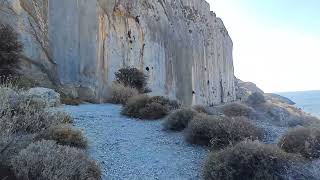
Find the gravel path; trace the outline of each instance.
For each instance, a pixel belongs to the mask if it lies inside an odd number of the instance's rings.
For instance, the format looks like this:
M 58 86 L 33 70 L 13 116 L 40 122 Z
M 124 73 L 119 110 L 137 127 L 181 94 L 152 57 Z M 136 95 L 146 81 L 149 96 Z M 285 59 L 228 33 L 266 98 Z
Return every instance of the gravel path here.
M 107 104 L 103 105 L 91 105 L 72 106 L 65 106 L 65 111 L 71 113 L 75 119 L 75 125 L 84 130 L 89 140 L 90 144 L 89 152 L 91 156 L 100 162 L 103 172 L 103 180 L 135 179 L 144 180 L 161 179 L 165 180 L 172 179 L 178 180 L 191 179 L 201 179 L 201 173 L 204 161 L 207 157 L 208 151 L 201 147 L 193 146 L 186 143 L 181 133 L 169 133 L 162 130 L 161 121 L 143 121 L 128 118 L 120 115 L 121 106 Z

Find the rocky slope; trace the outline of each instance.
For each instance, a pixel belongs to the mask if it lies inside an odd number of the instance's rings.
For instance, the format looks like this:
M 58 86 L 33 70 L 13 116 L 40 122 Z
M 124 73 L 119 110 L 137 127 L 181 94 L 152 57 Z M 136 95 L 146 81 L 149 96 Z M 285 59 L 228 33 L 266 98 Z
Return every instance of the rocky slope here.
M 212 105 L 235 100 L 234 73 L 232 54 L 232 41 L 221 19 L 211 12 L 209 4 L 204 0 L 142 0 L 136 1 L 126 0 L 18 0 L 10 0 L 13 14 L 3 13 L 0 15 L 4 21 L 9 22 L 21 33 L 21 39 L 25 45 L 24 72 L 42 81 L 46 77 L 55 84 L 62 84 L 66 92 L 86 100 L 97 102 L 103 102 L 109 87 L 114 79 L 114 72 L 124 66 L 133 66 L 139 68 L 149 75 L 149 84 L 154 93 L 164 95 L 181 100 L 186 104 L 195 104 L 202 103 Z

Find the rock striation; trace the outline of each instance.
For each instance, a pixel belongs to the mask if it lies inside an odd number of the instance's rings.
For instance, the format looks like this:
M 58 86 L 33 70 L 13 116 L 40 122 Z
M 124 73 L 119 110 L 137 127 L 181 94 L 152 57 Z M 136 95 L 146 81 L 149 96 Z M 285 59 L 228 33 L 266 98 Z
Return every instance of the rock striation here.
M 149 75 L 149 85 L 155 95 L 165 95 L 179 100 L 186 104 L 202 104 L 213 105 L 236 100 L 233 60 L 232 54 L 233 44 L 221 19 L 211 12 L 209 4 L 204 0 L 76 0 L 10 0 L 15 16 L 2 15 L 4 19 L 12 24 L 20 31 L 22 40 L 25 45 L 25 56 L 24 73 L 39 77 L 39 70 L 53 83 L 63 86 L 65 90 L 82 99 L 97 102 L 104 102 L 108 89 L 114 79 L 114 74 L 119 68 L 127 66 L 137 67 Z

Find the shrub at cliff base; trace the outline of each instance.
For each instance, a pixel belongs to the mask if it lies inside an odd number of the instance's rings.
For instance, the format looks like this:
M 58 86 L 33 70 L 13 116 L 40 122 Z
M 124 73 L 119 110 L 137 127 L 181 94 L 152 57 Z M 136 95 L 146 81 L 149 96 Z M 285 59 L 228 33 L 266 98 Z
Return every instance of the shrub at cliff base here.
M 65 145 L 69 146 L 83 149 L 87 148 L 87 141 L 85 137 L 83 135 L 82 131 L 73 127 L 69 125 L 59 125 L 51 127 L 49 129 L 42 133 L 37 137 L 37 139 L 52 140 L 56 141 L 57 143 L 61 145 Z
M 141 71 L 136 68 L 132 68 L 128 67 L 127 68 L 123 68 L 119 70 L 119 71 L 115 73 L 117 83 L 121 83 L 125 86 L 127 86 L 138 89 L 142 94 L 145 91 L 147 83 L 147 79 L 148 77 Z
M 180 131 L 184 129 L 188 126 L 189 123 L 197 113 L 195 110 L 188 108 L 182 108 L 184 109 L 180 109 L 176 110 L 169 114 L 165 121 L 163 125 L 165 130 Z
M 172 110 L 179 107 L 179 103 L 175 102 L 177 101 L 170 100 L 166 98 L 158 96 L 154 97 L 150 97 L 144 94 L 142 95 L 135 96 L 129 99 L 127 103 L 123 108 L 122 110 L 122 114 L 130 117 L 142 119 L 148 119 L 150 120 L 155 119 L 159 119 L 164 117 Z
M 278 144 L 283 150 L 289 153 L 299 153 L 306 158 L 312 159 L 319 158 L 320 158 L 320 129 L 316 128 L 310 128 L 301 127 L 290 130 L 286 133 L 281 139 Z
M 90 179 L 95 180 L 101 179 L 101 173 L 99 168 L 96 163 L 88 158 L 85 152 L 76 148 L 65 146 L 58 145 L 53 141 L 42 141 L 31 144 L 25 149 L 21 151 L 17 157 L 13 158 L 11 165 L 13 170 L 18 178 L 23 179 L 38 180 L 36 179 L 57 180 L 68 180 L 73 179 L 82 180 L 86 180 Z
M 139 94 L 139 91 L 135 88 L 128 86 L 123 85 L 125 84 L 119 83 L 113 83 L 113 84 L 109 92 L 108 102 L 115 104 L 121 104 L 125 105 L 127 103 L 128 99 Z
M 30 91 L 25 91 L 16 87 L 11 83 L 8 83 L 0 85 L 0 152 L 0 161 L 5 167 L 13 170 L 18 179 L 54 179 L 99 179 L 100 175 L 98 167 L 92 161 L 88 159 L 86 153 L 78 149 L 87 147 L 86 141 L 81 132 L 71 126 L 73 120 L 67 113 L 59 112 L 52 108 L 49 108 L 48 104 L 57 105 L 57 103 L 52 103 L 52 99 L 48 98 L 39 98 L 35 101 L 30 96 Z M 53 141 L 47 141 L 35 142 L 42 139 L 46 139 L 55 140 L 60 144 L 59 146 Z M 78 147 L 73 149 L 71 146 Z
M 198 112 L 198 113 L 202 113 L 207 114 L 208 113 L 205 106 L 201 105 L 196 105 L 192 106 L 192 109 Z
M 217 107 L 218 109 L 218 111 L 220 111 L 227 116 L 232 117 L 238 116 L 251 117 L 253 115 L 254 111 L 252 108 L 246 105 L 241 103 L 235 102 L 236 103 L 231 103 L 227 104 Z
M 252 93 L 248 98 L 246 102 L 248 104 L 252 106 L 256 106 L 262 104 L 266 102 L 264 95 L 260 93 L 256 92 L 254 93 Z
M 295 160 L 296 158 L 290 156 L 284 152 L 276 146 L 272 145 L 266 145 L 256 141 L 243 141 L 233 147 L 229 147 L 217 153 L 213 152 L 210 154 L 204 168 L 204 179 L 207 180 L 268 180 L 276 179 L 279 180 L 285 180 L 286 169 L 288 169 L 290 162 Z
M 189 124 L 186 133 L 186 138 L 190 143 L 204 145 L 211 145 L 215 148 L 222 148 L 230 144 L 235 144 L 240 141 L 247 139 L 260 139 L 263 135 L 263 131 L 250 123 L 246 118 L 242 117 L 233 118 L 229 118 L 221 116 L 212 116 L 201 114 L 199 114 L 193 118 Z
M 18 39 L 18 35 L 14 30 L 13 28 L 8 25 L 4 24 L 0 21 L 0 75 L 2 75 L 6 76 L 12 74 L 14 74 L 17 67 L 18 62 L 21 51 L 22 53 L 23 46 L 19 40 Z

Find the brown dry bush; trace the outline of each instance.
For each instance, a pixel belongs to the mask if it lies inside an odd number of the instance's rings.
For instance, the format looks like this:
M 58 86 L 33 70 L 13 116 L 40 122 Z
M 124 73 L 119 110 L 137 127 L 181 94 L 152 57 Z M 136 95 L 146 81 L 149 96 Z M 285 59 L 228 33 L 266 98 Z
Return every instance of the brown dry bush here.
M 113 84 L 109 92 L 108 102 L 116 104 L 121 104 L 125 105 L 127 103 L 128 99 L 139 94 L 139 91 L 135 88 L 128 86 L 123 85 L 125 84 L 119 83 L 113 83 Z
M 179 109 L 174 111 L 170 114 L 168 116 L 165 121 L 163 125 L 165 130 L 180 131 L 184 129 L 188 126 L 189 123 L 197 113 L 195 110 L 188 108 L 182 108 L 184 109 Z
M 235 102 L 237 103 L 232 103 L 223 105 L 217 108 L 221 111 L 221 112 L 227 116 L 231 117 L 240 116 L 251 117 L 253 115 L 254 111 L 252 108 L 244 104 Z
M 160 119 L 166 116 L 168 113 L 169 112 L 167 108 L 164 106 L 158 103 L 153 102 L 148 104 L 145 107 L 139 110 L 139 115 L 141 119 L 147 119 L 151 120 L 156 119 Z
M 17 157 L 13 158 L 11 165 L 13 170 L 18 178 L 22 179 L 31 180 L 35 179 L 58 180 L 56 179 L 63 180 L 75 179 L 82 180 L 89 180 L 87 179 L 96 180 L 101 179 L 101 174 L 100 170 L 98 166 L 95 162 L 88 158 L 85 152 L 76 148 L 65 146 L 58 145 L 53 141 L 42 141 L 40 142 L 32 143 L 25 149 L 21 151 Z
M 135 118 L 152 120 L 153 119 L 159 119 L 164 117 L 172 110 L 178 107 L 179 103 L 176 102 L 160 96 L 153 97 L 149 97 L 149 96 L 144 94 L 142 95 L 135 96 L 129 99 L 127 103 L 123 108 L 121 113 L 124 115 Z
M 123 85 L 138 89 L 139 91 L 139 92 L 143 93 L 147 88 L 146 89 L 147 82 L 148 77 L 141 71 L 136 68 L 132 68 L 128 67 L 127 68 L 123 68 L 119 70 L 119 71 L 115 73 L 116 79 L 117 82 L 120 83 L 125 84 Z
M 153 103 L 157 103 L 162 105 L 163 106 L 164 106 L 170 111 L 178 109 L 181 106 L 179 102 L 175 100 L 172 100 L 168 98 L 161 96 L 154 96 L 150 98 L 150 102 Z
M 299 153 L 306 158 L 311 159 L 313 159 L 320 158 L 320 129 L 316 128 L 312 128 L 301 127 L 290 130 L 286 133 L 280 140 L 278 144 L 283 150 L 289 153 Z
M 189 124 L 187 129 L 186 138 L 190 143 L 204 145 L 211 145 L 215 148 L 222 148 L 230 144 L 234 144 L 240 141 L 247 139 L 260 139 L 263 135 L 263 130 L 260 129 L 251 124 L 246 118 L 242 117 L 233 118 L 229 118 L 221 116 L 210 116 L 202 114 L 197 114 L 199 115 L 195 116 Z
M 255 180 L 269 180 L 273 179 L 282 180 L 286 179 L 286 171 L 289 167 L 292 162 L 298 160 L 298 157 L 290 156 L 275 145 L 266 145 L 257 141 L 245 141 L 241 142 L 233 147 L 229 147 L 217 153 L 213 152 L 210 154 L 208 159 L 205 165 L 204 172 L 204 180 L 242 180 L 246 179 Z
M 208 113 L 205 106 L 201 105 L 196 105 L 192 106 L 192 108 L 193 109 L 199 113 L 201 113 L 208 114 Z
M 58 125 L 56 126 L 50 127 L 49 129 L 44 132 L 40 133 L 37 138 L 38 139 L 51 140 L 57 141 L 56 142 L 61 145 L 65 145 L 69 146 L 83 149 L 87 148 L 88 144 L 86 139 L 83 134 L 81 130 L 75 128 L 69 125 Z
M 252 106 L 254 106 L 262 104 L 266 102 L 264 95 L 260 93 L 256 92 L 254 93 L 252 93 L 248 98 L 246 102 L 248 104 Z

